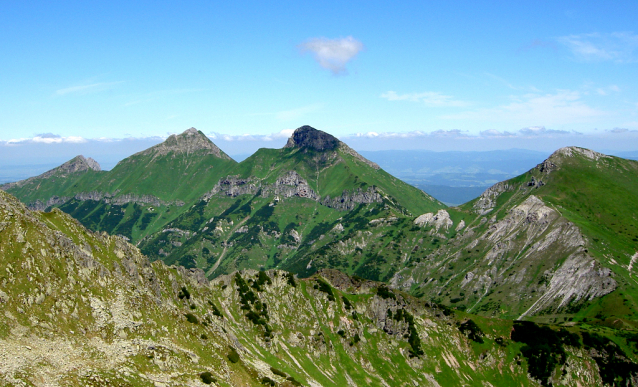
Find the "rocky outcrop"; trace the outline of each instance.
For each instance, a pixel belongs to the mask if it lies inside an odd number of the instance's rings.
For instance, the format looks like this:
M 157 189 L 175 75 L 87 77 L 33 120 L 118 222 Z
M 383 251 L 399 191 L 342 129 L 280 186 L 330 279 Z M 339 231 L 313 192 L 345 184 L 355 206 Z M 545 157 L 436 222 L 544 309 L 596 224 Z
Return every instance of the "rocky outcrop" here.
M 12 188 L 18 188 L 35 181 L 49 178 L 54 176 L 65 177 L 71 174 L 88 171 L 88 170 L 101 171 L 101 168 L 98 162 L 91 158 L 86 158 L 81 155 L 79 155 L 63 164 L 40 175 L 16 182 L 4 184 L 0 186 L 0 189 L 5 190 L 5 191 Z
M 277 179 L 274 185 L 264 185 L 262 188 L 262 196 L 264 197 L 277 196 L 287 198 L 295 196 L 307 198 L 314 200 L 318 200 L 319 196 L 308 184 L 306 180 L 301 177 L 296 171 L 289 171 Z
M 288 140 L 288 141 L 284 148 L 297 148 L 307 150 L 321 151 L 334 150 L 339 146 L 340 142 L 337 138 L 325 132 L 316 129 L 310 126 L 306 125 L 296 129 Z
M 212 197 L 219 194 L 226 196 L 234 197 L 247 194 L 251 195 L 255 195 L 259 189 L 260 185 L 260 181 L 252 178 L 241 178 L 237 176 L 229 176 L 223 179 L 222 179 L 214 186 L 212 190 L 207 193 L 203 196 L 203 200 L 208 200 Z
M 203 200 L 208 200 L 216 195 L 224 195 L 234 197 L 247 194 L 254 195 L 261 191 L 261 197 L 267 197 L 288 198 L 293 196 L 307 198 L 312 200 L 319 201 L 322 205 L 342 211 L 348 211 L 354 209 L 358 204 L 365 203 L 369 203 L 382 202 L 382 196 L 375 188 L 371 187 L 366 190 L 358 189 L 351 191 L 344 191 L 340 197 L 331 198 L 329 195 L 322 199 L 296 171 L 289 171 L 277 178 L 274 184 L 264 184 L 260 180 L 253 178 L 241 178 L 237 176 L 229 176 L 219 181 L 212 190 L 203 196 Z
M 152 155 L 154 157 L 166 155 L 172 152 L 176 154 L 192 154 L 196 152 L 204 154 L 210 154 L 223 159 L 230 160 L 230 157 L 223 152 L 199 130 L 191 128 L 178 135 L 174 134 L 170 136 L 162 143 L 145 150 L 134 155 Z
M 340 197 L 331 198 L 329 195 L 321 200 L 321 204 L 327 207 L 336 209 L 342 211 L 350 211 L 360 204 L 380 203 L 384 200 L 382 196 L 374 187 L 369 187 L 366 191 L 359 188 L 352 191 L 344 191 Z
M 54 196 L 50 198 L 45 202 L 41 201 L 42 200 L 37 200 L 34 202 L 27 204 L 27 206 L 30 210 L 43 211 L 52 206 L 62 205 L 67 202 L 71 198 Z
M 428 213 L 421 215 L 414 220 L 414 224 L 418 226 L 424 227 L 430 225 L 434 226 L 435 230 L 437 231 L 441 228 L 445 229 L 446 231 L 453 226 L 453 222 L 450 218 L 449 213 L 445 210 L 439 210 L 436 214 Z
M 480 215 L 484 215 L 490 212 L 495 207 L 497 198 L 504 192 L 514 189 L 509 183 L 505 182 L 500 182 L 492 186 L 482 193 L 480 197 L 476 201 L 473 206 L 473 211 Z

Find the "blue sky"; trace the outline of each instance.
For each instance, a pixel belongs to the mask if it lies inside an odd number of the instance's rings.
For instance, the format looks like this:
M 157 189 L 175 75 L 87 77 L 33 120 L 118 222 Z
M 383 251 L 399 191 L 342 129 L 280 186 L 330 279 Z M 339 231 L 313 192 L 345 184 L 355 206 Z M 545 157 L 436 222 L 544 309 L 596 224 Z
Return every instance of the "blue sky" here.
M 638 149 L 638 1 L 456 2 L 285 2 L 142 2 L 3 1 L 0 7 L 0 130 L 0 146 L 23 146 L 26 155 L 30 144 L 91 144 L 128 138 L 146 143 L 194 126 L 215 138 L 239 139 L 249 133 L 256 144 L 279 144 L 294 128 L 308 124 L 371 149 L 399 148 L 454 149 L 473 148 L 549 148 L 572 144 L 623 150 Z

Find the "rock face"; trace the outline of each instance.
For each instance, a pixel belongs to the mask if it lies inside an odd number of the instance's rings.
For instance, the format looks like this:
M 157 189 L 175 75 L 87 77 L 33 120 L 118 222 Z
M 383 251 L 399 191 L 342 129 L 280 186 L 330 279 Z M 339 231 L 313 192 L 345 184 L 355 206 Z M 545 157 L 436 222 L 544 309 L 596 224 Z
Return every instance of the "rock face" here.
M 91 158 L 86 158 L 81 155 L 79 155 L 63 164 L 40 175 L 16 182 L 8 183 L 0 186 L 0 189 L 5 190 L 5 191 L 11 188 L 19 188 L 33 181 L 43 179 L 49 178 L 53 176 L 58 176 L 63 178 L 71 174 L 90 170 L 101 171 L 101 168 L 98 162 Z
M 415 219 L 414 222 L 417 226 L 427 226 L 432 224 L 437 232 L 440 228 L 448 229 L 453 226 L 453 221 L 451 220 L 448 212 L 444 210 L 440 210 L 435 214 L 431 213 L 427 213 L 420 216 Z
M 223 159 L 231 159 L 201 132 L 194 128 L 191 128 L 178 135 L 174 134 L 168 137 L 164 142 L 136 154 L 137 155 L 146 155 L 163 156 L 171 152 L 178 154 L 191 154 L 197 152 L 201 152 L 204 154 L 211 154 Z
M 293 148 L 308 149 L 318 151 L 334 150 L 339 146 L 340 142 L 337 138 L 325 132 L 316 129 L 310 126 L 306 125 L 295 130 L 285 146 L 285 148 Z

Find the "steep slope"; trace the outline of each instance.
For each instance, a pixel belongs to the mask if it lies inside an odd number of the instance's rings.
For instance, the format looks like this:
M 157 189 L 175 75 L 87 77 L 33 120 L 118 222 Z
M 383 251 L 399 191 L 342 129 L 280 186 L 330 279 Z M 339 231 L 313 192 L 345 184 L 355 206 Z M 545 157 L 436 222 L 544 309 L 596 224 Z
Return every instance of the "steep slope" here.
M 201 267 L 212 277 L 245 268 L 282 268 L 301 273 L 296 267 L 307 266 L 304 245 L 325 239 L 329 230 L 328 225 L 357 213 L 367 217 L 382 213 L 392 216 L 410 217 L 423 211 L 435 211 L 445 206 L 423 192 L 402 182 L 388 174 L 331 135 L 305 125 L 295 131 L 283 149 L 261 149 L 228 172 L 228 176 L 222 179 L 197 203 L 158 232 L 142 240 L 139 245 L 145 254 L 168 263 L 178 263 L 188 267 Z M 348 231 L 360 226 L 355 222 L 342 224 Z M 396 268 L 388 266 L 380 269 L 391 276 Z M 356 274 L 356 264 L 343 271 Z M 309 275 L 317 270 L 312 270 L 304 275 Z
M 65 386 L 69 385 L 100 386 L 214 385 L 221 386 L 326 386 L 449 385 L 594 386 L 611 383 L 636 385 L 638 373 L 631 337 L 623 338 L 613 332 L 595 333 L 579 328 L 564 329 L 458 315 L 373 282 L 352 278 L 335 271 L 324 271 L 304 281 L 282 271 L 232 273 L 208 282 L 201 271 L 167 266 L 160 262 L 151 263 L 122 238 L 88 231 L 68 215 L 56 209 L 48 213 L 32 212 L 7 193 L 0 192 L 0 302 L 3 312 L 0 316 L 0 385 Z
M 553 322 L 581 320 L 617 327 L 635 326 L 638 315 L 637 279 L 633 263 L 636 259 L 638 232 L 638 163 L 578 148 L 561 148 L 544 162 L 525 174 L 491 187 L 481 197 L 458 208 L 416 218 L 414 226 L 419 230 L 413 237 L 421 238 L 412 251 L 412 264 L 397 273 L 391 281 L 394 285 L 470 312 L 514 318 L 532 318 L 536 320 Z M 426 253 L 416 257 L 414 252 L 424 247 Z
M 192 128 L 178 135 L 172 135 L 164 142 L 120 161 L 113 170 L 99 174 L 84 172 L 86 168 L 74 173 L 47 173 L 26 184 L 21 182 L 5 186 L 7 191 L 14 194 L 30 207 L 42 210 L 54 205 L 73 216 L 91 229 L 122 235 L 134 241 L 159 229 L 186 209 L 185 204 L 189 204 L 207 191 L 236 163 L 202 133 Z M 66 165 L 74 162 L 77 158 L 55 170 L 70 170 Z

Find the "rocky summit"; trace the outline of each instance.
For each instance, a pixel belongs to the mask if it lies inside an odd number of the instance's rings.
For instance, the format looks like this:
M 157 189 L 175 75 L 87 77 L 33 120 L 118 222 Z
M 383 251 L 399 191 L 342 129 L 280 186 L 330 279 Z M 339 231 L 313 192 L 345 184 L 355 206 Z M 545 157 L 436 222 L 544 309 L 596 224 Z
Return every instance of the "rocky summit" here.
M 210 154 L 220 158 L 230 160 L 230 157 L 223 152 L 200 131 L 194 128 L 190 128 L 182 133 L 169 136 L 164 142 L 138 153 L 138 155 L 152 155 L 163 156 L 172 152 L 176 154 L 191 154 L 195 152 L 200 152 L 204 154 Z
M 325 132 L 316 129 L 310 126 L 306 125 L 295 130 L 285 146 L 285 148 L 296 148 L 313 150 L 317 151 L 334 150 L 339 146 L 340 142 L 337 138 Z

